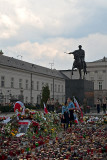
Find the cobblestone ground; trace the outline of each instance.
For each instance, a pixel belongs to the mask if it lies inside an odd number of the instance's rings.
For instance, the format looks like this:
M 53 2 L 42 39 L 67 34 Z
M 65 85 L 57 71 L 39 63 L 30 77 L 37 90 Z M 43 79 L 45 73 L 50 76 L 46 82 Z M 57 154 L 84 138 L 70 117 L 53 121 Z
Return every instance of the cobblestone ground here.
M 90 113 L 86 113 L 85 116 L 95 116 L 102 117 L 104 114 L 102 110 L 98 115 L 98 113 L 94 111 L 94 112 L 91 111 Z M 5 113 L 0 113 L 0 116 L 5 116 L 10 117 L 16 113 L 12 112 L 7 112 Z

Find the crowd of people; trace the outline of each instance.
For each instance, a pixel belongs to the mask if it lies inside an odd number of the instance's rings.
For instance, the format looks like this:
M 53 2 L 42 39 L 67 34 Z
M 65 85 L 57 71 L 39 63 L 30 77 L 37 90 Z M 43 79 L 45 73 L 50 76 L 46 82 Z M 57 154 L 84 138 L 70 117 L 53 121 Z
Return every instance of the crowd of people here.
M 58 110 L 60 105 L 57 98 L 56 103 L 52 97 L 52 99 L 48 98 L 47 103 L 47 109 L 50 113 L 50 111 L 54 112 L 55 109 L 57 111 Z
M 97 113 L 100 113 L 101 107 L 103 108 L 103 112 L 106 113 L 107 100 L 105 96 L 102 100 L 102 103 L 100 99 L 101 98 L 97 98 L 96 104 L 97 108 Z
M 67 129 L 69 124 L 70 124 L 70 128 L 71 126 L 74 121 L 74 112 L 75 106 L 70 97 L 69 99 L 68 97 L 67 101 L 66 101 L 64 106 L 62 106 L 62 114 L 61 123 L 63 124 L 64 128 L 65 131 Z

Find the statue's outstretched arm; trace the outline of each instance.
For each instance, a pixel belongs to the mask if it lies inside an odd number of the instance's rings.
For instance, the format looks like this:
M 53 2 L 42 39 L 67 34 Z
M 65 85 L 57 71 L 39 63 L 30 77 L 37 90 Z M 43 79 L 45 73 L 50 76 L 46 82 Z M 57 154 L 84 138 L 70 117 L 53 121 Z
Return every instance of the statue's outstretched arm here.
M 69 54 L 73 54 L 73 52 L 68 52 L 70 53 L 65 52 L 63 53 Z

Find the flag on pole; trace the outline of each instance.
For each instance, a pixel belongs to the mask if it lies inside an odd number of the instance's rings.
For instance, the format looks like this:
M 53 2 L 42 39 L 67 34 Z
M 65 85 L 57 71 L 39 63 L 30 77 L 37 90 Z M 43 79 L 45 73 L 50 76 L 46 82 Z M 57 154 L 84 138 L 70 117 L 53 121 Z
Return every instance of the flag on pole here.
M 48 112 L 47 108 L 46 107 L 45 102 L 44 105 L 44 113 L 47 114 Z
M 78 123 L 78 118 L 76 114 L 74 114 L 74 121 L 77 125 Z
M 83 113 L 80 107 L 80 106 L 77 101 L 75 97 L 74 98 L 74 103 L 78 110 L 80 110 L 81 114 L 82 119 L 83 117 Z

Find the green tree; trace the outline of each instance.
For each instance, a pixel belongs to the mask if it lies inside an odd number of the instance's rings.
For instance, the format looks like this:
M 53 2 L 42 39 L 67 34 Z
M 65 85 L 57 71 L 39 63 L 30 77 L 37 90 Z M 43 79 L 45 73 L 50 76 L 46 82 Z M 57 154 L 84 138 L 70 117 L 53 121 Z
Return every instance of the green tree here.
M 46 104 L 49 97 L 50 99 L 50 93 L 49 86 L 47 85 L 43 87 L 42 90 L 42 94 L 41 105 L 43 108 L 43 103 L 45 103 Z

